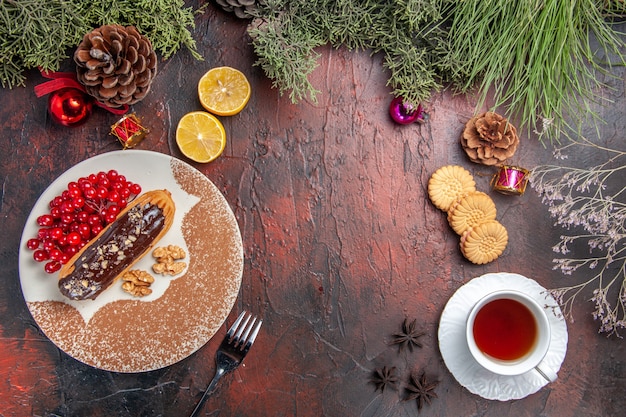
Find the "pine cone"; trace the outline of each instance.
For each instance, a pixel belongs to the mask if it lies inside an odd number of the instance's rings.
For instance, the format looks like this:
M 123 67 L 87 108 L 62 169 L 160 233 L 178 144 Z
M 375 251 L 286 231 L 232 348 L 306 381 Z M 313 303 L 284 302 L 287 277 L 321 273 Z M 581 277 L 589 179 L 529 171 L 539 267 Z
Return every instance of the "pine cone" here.
M 519 143 L 519 138 L 515 127 L 499 114 L 492 112 L 488 112 L 474 117 L 467 122 L 461 137 L 461 144 L 471 161 L 487 165 L 496 165 L 503 162 L 514 154 Z
M 263 3 L 263 0 L 215 0 L 218 5 L 222 7 L 225 11 L 230 12 L 234 12 L 237 17 L 244 19 L 253 17 L 255 11 L 259 10 L 259 3 Z
M 134 26 L 104 25 L 85 35 L 74 54 L 74 59 L 77 65 L 77 80 L 84 85 L 88 93 L 107 106 L 115 108 L 136 103 L 145 97 L 157 72 L 157 57 L 149 40 L 138 32 Z

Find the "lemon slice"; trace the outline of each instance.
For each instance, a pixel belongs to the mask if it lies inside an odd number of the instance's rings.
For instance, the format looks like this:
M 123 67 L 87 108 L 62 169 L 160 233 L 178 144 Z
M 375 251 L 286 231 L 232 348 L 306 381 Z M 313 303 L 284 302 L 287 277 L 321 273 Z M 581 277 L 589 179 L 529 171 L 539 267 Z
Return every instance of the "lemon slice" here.
M 176 132 L 176 141 L 179 148 L 183 154 L 194 161 L 204 163 L 214 161 L 223 151 L 226 144 L 226 135 L 225 130 L 221 122 L 212 114 L 202 111 L 196 111 L 185 114 L 179 121 Z
M 225 67 L 217 67 L 210 70 L 202 76 L 198 84 L 198 94 L 201 104 L 207 111 L 220 116 L 230 116 L 238 113 L 246 106 L 251 94 L 251 88 L 247 79 L 243 73 L 236 69 L 224 66 Z

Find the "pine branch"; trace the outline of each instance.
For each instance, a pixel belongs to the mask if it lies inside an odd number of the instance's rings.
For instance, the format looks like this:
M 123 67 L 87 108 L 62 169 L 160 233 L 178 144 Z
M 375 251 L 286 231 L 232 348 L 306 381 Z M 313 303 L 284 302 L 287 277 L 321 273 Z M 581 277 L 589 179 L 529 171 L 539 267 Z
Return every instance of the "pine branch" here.
M 45 1 L 33 0 L 3 0 L 0 4 L 0 82 L 3 88 L 11 88 L 18 85 L 23 85 L 25 79 L 23 73 L 27 69 L 40 67 L 44 69 L 55 71 L 59 69 L 60 62 L 68 57 L 71 49 L 75 47 L 86 33 L 103 24 L 135 25 L 153 44 L 154 49 L 160 52 L 167 59 L 182 46 L 186 46 L 195 58 L 202 59 L 196 50 L 195 43 L 189 30 L 194 26 L 193 16 L 194 12 L 191 8 L 184 8 L 184 0 L 105 0 L 98 2 L 83 0 L 49 0 Z
M 439 25 L 445 20 L 442 11 L 451 0 L 398 0 L 394 1 L 354 0 L 297 0 L 293 1 L 267 0 L 262 4 L 258 17 L 250 26 L 249 31 L 258 60 L 256 64 L 262 67 L 282 93 L 289 91 L 291 100 L 295 102 L 303 98 L 316 99 L 317 92 L 308 80 L 308 76 L 316 67 L 317 55 L 314 50 L 318 46 L 326 44 L 384 54 L 384 67 L 390 71 L 389 83 L 395 94 L 413 102 L 421 102 L 427 100 L 434 90 L 441 88 L 443 77 L 437 70 L 444 68 L 443 59 L 447 56 L 445 33 Z

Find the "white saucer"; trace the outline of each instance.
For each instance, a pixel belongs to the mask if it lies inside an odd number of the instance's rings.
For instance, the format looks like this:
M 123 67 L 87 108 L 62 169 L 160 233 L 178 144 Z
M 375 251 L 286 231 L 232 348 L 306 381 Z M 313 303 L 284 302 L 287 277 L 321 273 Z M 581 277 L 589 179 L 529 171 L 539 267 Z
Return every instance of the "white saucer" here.
M 542 364 L 557 373 L 565 357 L 568 339 L 567 328 L 559 307 L 553 297 L 535 281 L 518 274 L 508 273 L 490 273 L 473 279 L 458 289 L 448 302 L 441 316 L 438 334 L 440 351 L 446 365 L 457 381 L 471 392 L 487 399 L 504 401 L 523 398 L 538 391 L 549 382 L 533 370 L 521 375 L 513 376 L 500 376 L 484 369 L 471 356 L 465 337 L 466 319 L 472 306 L 482 297 L 496 290 L 505 289 L 518 290 L 534 297 L 546 310 L 551 327 L 551 339 L 550 348 Z

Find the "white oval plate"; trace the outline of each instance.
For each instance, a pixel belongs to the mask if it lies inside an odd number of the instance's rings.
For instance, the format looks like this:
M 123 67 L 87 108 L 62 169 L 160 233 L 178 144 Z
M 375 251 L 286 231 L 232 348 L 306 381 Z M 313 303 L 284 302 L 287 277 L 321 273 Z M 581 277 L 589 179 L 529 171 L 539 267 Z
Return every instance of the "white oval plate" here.
M 240 287 L 243 269 L 243 249 L 240 231 L 235 217 L 225 198 L 208 178 L 187 163 L 161 153 L 139 150 L 125 150 L 102 154 L 81 162 L 65 172 L 44 191 L 33 208 L 23 231 L 19 257 L 19 267 L 22 292 L 33 317 L 41 329 L 58 347 L 77 360 L 98 368 L 120 372 L 141 372 L 165 367 L 185 358 L 205 344 L 217 331 L 232 309 Z M 187 251 L 187 269 L 180 275 L 174 277 L 155 275 L 152 295 L 136 298 L 124 292 L 119 281 L 114 284 L 95 300 L 73 301 L 64 297 L 57 288 L 58 274 L 45 274 L 42 263 L 34 262 L 32 252 L 26 248 L 26 241 L 37 234 L 36 218 L 48 212 L 48 202 L 64 190 L 69 182 L 90 174 L 115 169 L 130 181 L 140 184 L 143 190 L 166 189 L 171 192 L 176 208 L 174 224 L 156 246 L 179 245 Z M 154 259 L 148 254 L 132 267 L 150 272 Z
M 557 374 L 565 357 L 568 339 L 567 328 L 559 307 L 553 297 L 535 281 L 519 274 L 507 273 L 490 273 L 473 279 L 458 289 L 448 302 L 441 316 L 438 334 L 440 350 L 447 367 L 460 384 L 473 393 L 487 399 L 504 401 L 523 398 L 536 392 L 548 383 L 543 377 L 533 370 L 524 374 L 515 376 L 500 376 L 482 368 L 472 357 L 465 338 L 466 319 L 472 307 L 479 299 L 496 290 L 505 289 L 517 290 L 530 295 L 545 308 L 551 325 L 551 339 L 550 348 L 543 363 Z

